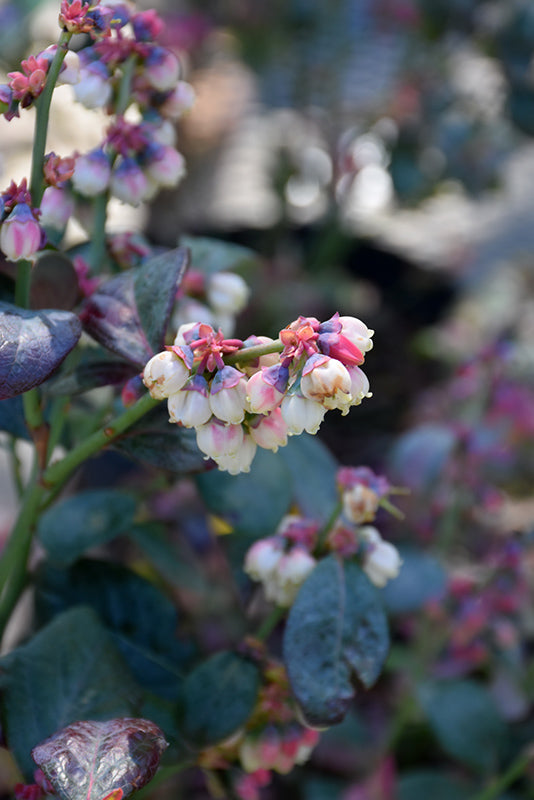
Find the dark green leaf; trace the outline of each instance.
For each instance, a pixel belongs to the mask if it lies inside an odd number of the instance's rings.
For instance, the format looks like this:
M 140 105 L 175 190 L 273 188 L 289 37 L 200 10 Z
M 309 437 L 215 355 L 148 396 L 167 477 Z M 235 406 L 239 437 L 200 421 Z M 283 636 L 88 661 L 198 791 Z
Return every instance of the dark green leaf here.
M 306 434 L 290 437 L 287 446 L 280 450 L 281 455 L 292 476 L 295 499 L 301 511 L 305 515 L 324 522 L 328 519 L 337 504 L 339 495 L 336 483 L 336 473 L 338 466 L 336 460 L 328 449 L 317 437 Z
M 0 400 L 13 397 L 41 384 L 51 375 L 77 343 L 81 334 L 80 322 L 75 315 L 67 311 L 46 310 L 35 312 L 22 309 L 0 301 L 0 339 L 2 343 L 0 350 Z
M 251 538 L 259 538 L 273 533 L 281 519 L 289 510 L 292 499 L 292 483 L 289 471 L 279 451 L 275 453 L 258 449 L 250 472 L 232 476 L 227 473 L 215 470 L 198 475 L 196 479 L 199 490 L 210 512 L 225 519 L 235 531 Z
M 79 289 L 77 276 L 70 259 L 61 253 L 51 252 L 43 255 L 38 259 L 31 272 L 30 299 L 31 308 L 35 310 L 50 308 L 71 310 L 77 302 Z
M 367 688 L 377 679 L 388 651 L 389 641 L 386 617 L 377 591 L 359 567 L 353 563 L 344 563 L 332 555 L 322 560 L 304 583 L 290 611 L 284 637 L 284 657 L 293 691 L 306 719 L 313 725 L 324 726 L 339 722 L 345 715 L 354 696 L 353 677 L 357 677 Z
M 132 523 L 137 508 L 133 497 L 123 492 L 112 490 L 89 490 L 70 497 L 55 505 L 43 514 L 38 525 L 38 535 L 41 543 L 47 551 L 51 560 L 59 566 L 67 566 L 71 564 L 88 549 L 108 541 L 125 532 Z
M 27 779 L 33 775 L 34 765 L 30 757 L 31 749 L 59 729 L 79 719 L 104 719 L 133 715 L 139 691 L 122 658 L 115 648 L 109 633 L 102 625 L 92 610 L 80 607 L 66 612 L 57 617 L 28 642 L 0 660 L 0 684 L 4 690 L 4 714 L 5 730 L 10 748 Z
M 59 375 L 48 381 L 45 387 L 46 393 L 51 396 L 74 395 L 79 394 L 95 388 L 111 385 L 121 385 L 138 373 L 136 368 L 130 362 L 109 358 L 102 358 L 98 360 L 91 359 L 79 364 L 71 373 Z
M 401 775 L 398 787 L 398 800 L 443 800 L 467 800 L 473 796 L 473 791 L 463 783 L 456 778 L 452 777 L 445 773 L 420 770 Z
M 435 734 L 442 747 L 448 754 L 471 767 L 489 775 L 496 766 L 499 753 L 503 744 L 506 729 L 493 700 L 486 688 L 472 680 L 430 682 L 420 687 L 419 694 L 420 701 Z
M 412 548 L 398 548 L 402 559 L 402 567 L 398 576 L 387 584 L 383 590 L 383 596 L 386 607 L 391 614 L 408 613 L 420 609 L 426 602 L 441 598 L 445 592 L 447 580 L 447 576 L 443 567 L 433 556 Z
M 128 664 L 135 679 L 146 689 L 168 699 L 176 699 L 180 691 L 182 672 L 191 660 L 193 646 L 179 641 L 176 635 L 178 624 L 176 609 L 170 600 L 150 582 L 123 566 L 107 562 L 94 560 L 80 560 L 68 570 L 59 570 L 45 564 L 37 574 L 35 601 L 38 618 L 45 623 L 74 604 L 91 606 L 112 633 L 116 645 Z
M 250 661 L 234 653 L 226 651 L 212 656 L 187 676 L 184 687 L 183 736 L 193 745 L 200 748 L 208 746 L 224 740 L 235 732 L 246 722 L 253 710 L 256 700 L 259 687 L 259 672 L 257 666 Z
M 140 421 L 128 429 L 125 434 L 115 440 L 113 446 L 123 454 L 161 469 L 165 469 L 180 474 L 200 471 L 206 468 L 204 457 L 197 447 L 195 431 L 170 423 L 166 403 L 162 403 L 152 411 L 144 416 Z
M 223 270 L 236 271 L 252 265 L 257 259 L 257 254 L 250 249 L 237 244 L 213 238 L 203 237 L 182 236 L 179 243 L 191 251 L 191 263 L 193 267 L 199 269 L 208 274 Z
M 134 286 L 135 299 L 140 321 L 146 335 L 149 344 L 155 353 L 163 349 L 166 330 L 171 312 L 175 301 L 177 291 L 189 262 L 189 253 L 186 248 L 182 247 L 154 257 L 147 260 L 136 270 Z
M 143 719 L 124 718 L 105 721 L 78 721 L 66 727 L 33 749 L 32 757 L 51 783 L 56 794 L 63 800 L 101 800 L 118 791 L 118 798 L 125 798 L 148 783 L 156 772 L 161 755 L 167 746 L 163 733 L 154 723 Z

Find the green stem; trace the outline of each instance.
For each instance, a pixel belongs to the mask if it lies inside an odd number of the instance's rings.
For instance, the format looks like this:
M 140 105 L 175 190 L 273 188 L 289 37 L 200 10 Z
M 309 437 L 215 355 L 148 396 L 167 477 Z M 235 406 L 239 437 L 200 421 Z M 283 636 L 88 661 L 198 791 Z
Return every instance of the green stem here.
M 42 426 L 43 422 L 43 418 L 39 392 L 37 389 L 31 389 L 23 394 L 22 398 L 24 414 L 26 423 L 30 431 L 36 430 Z
M 341 513 L 343 507 L 342 500 L 339 499 L 332 511 L 329 517 L 321 529 L 318 534 L 317 544 L 315 549 L 320 552 L 325 546 L 327 537 Z
M 63 61 L 65 57 L 72 34 L 67 32 L 62 32 L 58 42 L 57 49 L 48 71 L 45 85 L 43 91 L 35 103 L 36 109 L 36 119 L 33 145 L 30 190 L 33 206 L 37 207 L 40 205 L 44 189 L 43 180 L 43 169 L 48 127 L 50 107 L 52 96 Z
M 30 550 L 35 523 L 38 515 L 45 488 L 36 482 L 34 477 L 22 499 L 21 510 L 16 524 L 0 561 L 0 587 L 2 587 L 0 595 L 0 635 L 2 634 L 14 608 L 26 583 L 26 567 Z
M 263 345 L 255 345 L 251 347 L 243 348 L 236 352 L 224 357 L 225 364 L 231 365 L 243 363 L 253 360 L 261 356 L 276 353 L 280 353 L 284 348 L 283 343 L 278 339 L 271 343 Z
M 119 90 L 115 107 L 115 115 L 123 115 L 127 109 L 131 101 L 131 85 L 137 62 L 137 56 L 133 53 L 125 62 L 123 66 L 122 75 L 120 83 Z
M 17 270 L 15 290 L 15 304 L 21 307 L 27 309 L 29 306 L 32 263 L 27 260 L 19 260 L 17 263 Z
M 276 606 L 270 613 L 268 617 L 264 621 L 255 635 L 255 638 L 263 642 L 266 641 L 272 632 L 283 618 L 287 612 L 287 608 Z
M 493 780 L 490 785 L 480 792 L 473 796 L 472 800 L 496 800 L 502 793 L 505 790 L 523 775 L 528 765 L 532 763 L 533 759 L 532 751 L 530 750 L 519 755 L 517 758 L 504 773 Z
M 54 489 L 64 484 L 79 465 L 102 449 L 149 411 L 158 405 L 159 400 L 155 400 L 147 393 L 136 403 L 110 422 L 103 428 L 90 436 L 78 445 L 60 461 L 48 467 L 43 476 L 43 482 L 48 489 Z

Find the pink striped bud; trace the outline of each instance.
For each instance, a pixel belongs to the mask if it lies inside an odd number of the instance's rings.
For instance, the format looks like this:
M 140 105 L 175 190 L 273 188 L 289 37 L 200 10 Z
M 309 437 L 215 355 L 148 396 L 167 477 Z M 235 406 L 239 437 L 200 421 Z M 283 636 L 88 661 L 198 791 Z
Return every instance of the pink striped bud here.
M 287 445 L 288 430 L 287 425 L 282 416 L 280 408 L 275 408 L 267 415 L 259 417 L 249 424 L 249 429 L 250 435 L 257 445 L 263 448 L 276 452 L 279 447 L 283 447 Z
M 153 88 L 160 92 L 164 92 L 172 90 L 178 80 L 180 72 L 180 65 L 178 60 L 172 52 L 159 46 L 153 46 L 145 62 L 144 77 Z
M 0 230 L 0 247 L 8 260 L 15 261 L 29 258 L 41 248 L 42 242 L 42 231 L 29 206 L 25 203 L 18 203 L 2 224 Z
M 251 413 L 267 414 L 279 405 L 285 396 L 287 389 L 289 374 L 288 369 L 280 364 L 276 364 L 272 366 L 263 368 L 250 377 L 247 383 L 247 399 Z
M 74 211 L 74 202 L 67 189 L 50 186 L 45 189 L 41 203 L 40 210 L 41 214 L 40 219 L 40 223 L 43 227 L 61 231 L 65 228 Z
M 134 158 L 126 157 L 121 160 L 118 165 L 114 167 L 111 177 L 110 186 L 111 193 L 117 198 L 123 202 L 136 207 L 141 201 L 145 199 L 149 187 L 149 183 L 143 171 L 139 166 Z
M 75 99 L 88 109 L 104 108 L 110 100 L 112 95 L 112 87 L 107 70 L 100 62 L 94 62 L 87 68 L 81 68 L 80 77 L 73 87 Z
M 342 326 L 341 333 L 348 339 L 363 353 L 370 351 L 373 346 L 372 338 L 374 331 L 370 329 L 360 320 L 351 316 L 340 316 L 339 320 Z
M 148 177 L 161 187 L 172 188 L 176 186 L 186 173 L 185 159 L 176 149 L 170 146 L 161 145 L 156 148 L 153 156 L 147 161 L 146 170 Z
M 196 97 L 193 87 L 188 83 L 184 81 L 178 81 L 164 102 L 160 107 L 159 110 L 162 115 L 171 119 L 177 119 L 190 111 L 194 105 Z
M 225 456 L 234 455 L 242 447 L 244 439 L 244 433 L 241 425 L 226 425 L 217 419 L 212 418 L 209 422 L 197 427 L 196 435 L 198 448 L 207 455 L 215 460 Z

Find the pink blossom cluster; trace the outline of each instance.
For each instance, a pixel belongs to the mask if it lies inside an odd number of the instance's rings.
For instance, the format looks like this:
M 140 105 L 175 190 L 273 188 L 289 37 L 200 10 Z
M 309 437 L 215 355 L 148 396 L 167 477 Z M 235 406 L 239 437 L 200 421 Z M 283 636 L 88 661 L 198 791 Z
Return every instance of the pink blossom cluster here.
M 337 313 L 330 319 L 323 323 L 312 317 L 300 317 L 280 332 L 278 343 L 266 337 L 251 336 L 246 340 L 226 339 L 220 329 L 217 333 L 208 323 L 188 323 L 179 328 L 173 345 L 153 357 L 144 368 L 143 381 L 155 399 L 167 399 L 170 421 L 196 430 L 198 447 L 222 469 L 234 474 L 249 471 L 257 446 L 275 451 L 287 443 L 287 437 L 306 431 L 313 434 L 317 432 L 327 410 L 338 409 L 344 414 L 370 394 L 368 379 L 359 366 L 364 360 L 364 353 L 372 348 L 372 333 L 362 321 L 352 317 L 340 317 Z M 229 356 L 235 366 L 226 362 Z
M 396 547 L 383 539 L 376 527 L 365 523 L 373 522 L 381 502 L 392 489 L 384 477 L 375 475 L 368 467 L 343 467 L 338 470 L 338 484 L 341 494 L 339 514 L 332 520 L 327 530 L 323 530 L 318 521 L 294 514 L 286 515 L 281 521 L 274 535 L 257 541 L 250 547 L 245 557 L 244 570 L 252 579 L 262 584 L 266 599 L 282 607 L 292 606 L 300 588 L 317 563 L 317 559 L 325 548 L 347 559 L 355 558 L 375 585 L 381 587 L 398 575 L 402 562 Z
M 57 83 L 71 84 L 76 99 L 87 107 L 104 109 L 111 119 L 101 145 L 86 153 L 75 153 L 64 160 L 52 153 L 46 157 L 43 178 L 44 191 L 39 208 L 33 208 L 29 196 L 13 204 L 10 189 L 2 195 L 0 245 L 8 260 L 33 259 L 45 242 L 45 234 L 54 232 L 62 234 L 75 211 L 75 198 L 91 198 L 101 195 L 111 195 L 123 202 L 134 206 L 149 200 L 162 188 L 172 188 L 185 176 L 185 160 L 176 147 L 175 121 L 193 106 L 194 90 L 182 77 L 178 56 L 155 41 L 163 29 L 163 22 L 154 10 L 137 12 L 130 2 L 111 0 L 101 3 L 63 0 L 59 17 L 60 25 L 68 34 L 89 33 L 93 42 L 78 53 L 68 50 L 64 58 Z M 0 86 L 0 113 L 10 120 L 35 101 L 44 89 L 51 64 L 57 53 L 57 46 L 53 45 L 42 52 L 23 61 L 20 71 L 9 73 L 9 83 Z M 136 122 L 127 121 L 123 113 L 135 106 Z M 124 88 L 125 74 L 130 75 L 126 98 Z M 117 113 L 119 98 L 122 105 Z

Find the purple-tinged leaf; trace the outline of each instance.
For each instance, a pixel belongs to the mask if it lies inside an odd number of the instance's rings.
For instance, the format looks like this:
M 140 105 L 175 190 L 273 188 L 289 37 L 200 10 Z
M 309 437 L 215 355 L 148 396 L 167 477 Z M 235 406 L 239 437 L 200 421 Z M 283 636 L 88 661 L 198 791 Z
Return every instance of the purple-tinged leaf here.
M 386 617 L 377 591 L 360 568 L 354 563 L 344 563 L 333 555 L 322 560 L 303 584 L 290 611 L 284 637 L 284 658 L 293 691 L 305 718 L 313 725 L 326 726 L 340 722 L 346 714 L 355 693 L 352 678 L 356 677 L 368 688 L 377 679 L 388 651 L 389 641 Z
M 128 362 L 108 357 L 79 364 L 71 373 L 61 374 L 49 381 L 46 386 L 46 393 L 51 396 L 73 395 L 80 394 L 92 389 L 104 386 L 121 386 L 138 373 L 137 368 Z
M 23 393 L 41 384 L 51 375 L 77 343 L 81 334 L 80 320 L 72 312 L 57 310 L 28 311 L 0 301 L 0 401 Z
M 182 247 L 164 253 L 146 261 L 136 270 L 134 287 L 135 299 L 140 320 L 149 343 L 156 353 L 163 348 L 166 330 L 175 299 L 177 290 L 189 264 L 189 252 L 187 248 Z
M 135 364 L 138 369 L 142 369 L 153 353 L 142 328 L 134 298 L 134 278 L 133 271 L 129 271 L 112 278 L 101 285 L 86 301 L 80 316 L 84 329 L 97 341 L 106 348 Z
M 154 723 L 144 719 L 120 718 L 103 722 L 95 721 L 78 721 L 68 726 L 32 749 L 32 757 L 50 782 L 56 794 L 63 800 L 101 800 L 107 798 L 122 798 L 141 788 L 151 780 L 157 769 L 161 755 L 167 746 L 163 733 Z
M 105 282 L 87 300 L 80 316 L 85 329 L 92 337 L 106 348 L 135 364 L 141 370 L 156 351 L 163 349 L 166 329 L 178 287 L 188 262 L 188 253 L 183 247 L 148 260 L 138 268 L 121 274 Z

